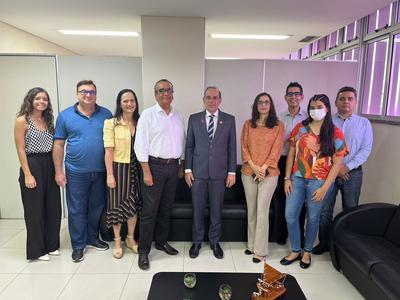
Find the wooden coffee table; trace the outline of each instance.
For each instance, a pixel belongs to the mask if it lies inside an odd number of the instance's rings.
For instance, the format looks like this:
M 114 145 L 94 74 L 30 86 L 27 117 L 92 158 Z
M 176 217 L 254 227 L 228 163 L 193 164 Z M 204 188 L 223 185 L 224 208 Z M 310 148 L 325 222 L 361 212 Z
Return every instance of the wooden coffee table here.
M 183 279 L 185 272 L 159 272 L 154 274 L 148 296 L 148 300 L 210 300 L 219 299 L 218 292 L 219 286 L 225 283 L 230 285 L 233 291 L 231 300 L 251 300 L 252 291 L 257 291 L 256 285 L 257 280 L 262 275 L 258 273 L 211 273 L 195 272 L 197 280 L 196 285 L 192 290 L 184 286 Z M 286 299 L 301 300 L 306 298 L 295 278 L 291 275 L 287 275 L 284 284 L 287 290 L 285 294 L 281 299 Z

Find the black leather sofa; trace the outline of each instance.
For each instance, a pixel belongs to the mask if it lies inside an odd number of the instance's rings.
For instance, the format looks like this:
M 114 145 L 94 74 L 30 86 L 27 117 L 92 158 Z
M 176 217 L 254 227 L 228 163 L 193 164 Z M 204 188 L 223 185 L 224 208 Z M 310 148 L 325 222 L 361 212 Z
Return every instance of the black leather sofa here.
M 342 271 L 347 278 L 360 292 L 367 299 L 400 299 L 400 206 L 390 204 L 378 203 L 366 204 L 343 212 L 337 215 L 334 221 L 332 235 L 332 241 L 330 247 L 330 252 L 333 265 L 338 271 Z
M 225 190 L 224 203 L 222 213 L 222 232 L 221 241 L 247 241 L 247 211 L 245 195 L 241 179 L 241 165 L 237 165 L 236 174 L 236 182 L 234 186 Z M 190 189 L 185 182 L 184 178 L 179 178 L 174 206 L 171 211 L 170 220 L 170 226 L 169 241 L 192 241 L 192 208 L 191 193 Z M 269 215 L 270 225 L 269 242 L 277 242 L 276 233 L 279 229 L 273 220 L 274 214 L 273 204 L 271 204 Z M 113 240 L 113 236 L 112 229 L 106 228 L 103 214 L 100 226 L 100 232 L 103 239 L 107 241 Z M 209 213 L 207 208 L 205 214 L 206 219 L 205 223 L 206 227 L 205 234 L 205 240 L 207 240 Z M 121 236 L 124 240 L 126 233 L 126 224 L 123 224 L 121 231 Z M 135 236 L 137 237 L 139 222 L 138 223 Z M 272 201 L 277 201 L 277 199 L 272 199 Z
M 222 232 L 221 241 L 247 241 L 247 214 L 246 201 L 241 178 L 240 165 L 238 165 L 236 172 L 236 184 L 230 188 L 225 190 L 224 201 L 222 212 Z M 193 215 L 191 196 L 191 191 L 185 182 L 184 178 L 181 178 L 178 183 L 174 206 L 171 212 L 170 223 L 170 229 L 169 240 L 174 241 L 192 241 L 192 213 Z M 207 207 L 205 214 L 205 240 L 207 240 L 209 221 L 209 212 Z

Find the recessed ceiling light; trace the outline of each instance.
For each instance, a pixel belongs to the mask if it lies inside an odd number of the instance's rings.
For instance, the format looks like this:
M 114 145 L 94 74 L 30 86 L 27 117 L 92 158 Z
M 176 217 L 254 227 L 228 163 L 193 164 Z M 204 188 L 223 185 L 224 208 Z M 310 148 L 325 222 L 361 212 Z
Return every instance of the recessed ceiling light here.
M 211 33 L 211 38 L 233 39 L 247 39 L 266 40 L 284 40 L 290 37 L 290 35 L 254 35 L 234 34 L 225 34 L 213 33 L 212 35 Z
M 60 33 L 68 35 L 82 35 L 101 36 L 114 36 L 133 37 L 138 37 L 140 33 L 136 32 L 132 32 L 124 31 L 125 32 L 119 31 L 102 31 L 82 30 L 58 30 Z

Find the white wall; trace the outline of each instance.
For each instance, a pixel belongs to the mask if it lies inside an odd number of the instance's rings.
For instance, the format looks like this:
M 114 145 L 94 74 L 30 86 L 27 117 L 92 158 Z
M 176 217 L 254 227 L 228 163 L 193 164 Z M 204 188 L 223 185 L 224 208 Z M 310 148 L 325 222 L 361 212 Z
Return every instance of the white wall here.
M 186 122 L 190 111 L 198 109 L 202 106 L 196 102 L 203 91 L 204 79 L 205 33 L 205 22 L 204 18 L 171 17 L 164 17 L 142 16 L 141 21 L 143 53 L 143 79 L 144 109 L 156 103 L 154 95 L 154 83 L 160 79 L 165 78 L 171 81 L 174 86 L 174 99 L 173 106 L 177 107 L 183 114 Z
M 400 127 L 397 125 L 384 124 L 378 123 L 372 123 L 374 140 L 371 154 L 368 160 L 363 166 L 364 178 L 362 189 L 362 194 L 359 203 L 382 202 L 400 204 L 400 189 L 399 178 L 400 162 L 399 158 L 400 142 Z
M 138 98 L 140 111 L 143 109 L 142 84 L 142 79 L 141 58 L 127 57 L 103 57 L 81 56 L 58 56 L 58 78 L 60 98 L 60 111 L 76 102 L 76 85 L 78 81 L 85 79 L 93 80 L 97 87 L 98 92 L 97 99 L 97 103 L 108 108 L 114 114 L 115 106 L 115 102 L 118 92 L 125 88 L 129 88 L 135 91 Z
M 222 100 L 221 109 L 234 115 L 236 119 L 236 123 L 238 155 L 238 163 L 241 163 L 240 142 L 240 137 L 242 128 L 245 121 L 251 117 L 251 107 L 256 95 L 263 91 L 270 93 L 274 101 L 277 113 L 287 109 L 287 105 L 283 97 L 289 82 L 296 81 L 303 85 L 305 96 L 302 107 L 306 109 L 310 97 L 316 93 L 325 93 L 330 97 L 332 106 L 334 112 L 334 100 L 338 89 L 345 85 L 355 86 L 357 78 L 357 63 L 335 62 L 305 61 L 265 60 L 208 60 L 206 63 L 206 86 L 218 86 L 222 93 Z M 197 103 L 202 103 L 201 94 L 197 98 Z
M 265 71 L 265 91 L 271 94 L 277 111 L 280 112 L 287 109 L 287 105 L 283 97 L 286 91 L 286 88 L 289 82 L 297 81 L 302 85 L 304 94 L 304 99 L 301 106 L 306 110 L 310 98 L 316 94 L 326 94 L 331 101 L 332 111 L 336 112 L 334 101 L 338 90 L 344 86 L 356 86 L 357 78 L 357 73 L 358 63 L 354 62 L 322 61 L 299 61 L 277 60 L 266 60 Z
M 26 32 L 2 22 L 0 22 L 0 53 L 10 53 L 17 54 L 15 53 L 26 54 L 55 54 L 72 55 L 76 55 L 76 53 L 43 39 Z M 38 22 L 40 22 L 40 16 L 38 16 Z
M 0 217 L 5 218 L 23 218 L 23 212 L 18 181 L 19 173 L 19 163 L 15 148 L 13 132 L 16 116 L 19 109 L 28 90 L 34 87 L 39 86 L 44 88 L 48 91 L 54 111 L 57 112 L 57 93 L 56 76 L 55 57 L 25 56 L 0 56 L 0 89 L 1 93 L 0 110 L 2 114 L 0 132 L 2 147 L 0 147 L 0 164 L 1 168 L 0 181 Z

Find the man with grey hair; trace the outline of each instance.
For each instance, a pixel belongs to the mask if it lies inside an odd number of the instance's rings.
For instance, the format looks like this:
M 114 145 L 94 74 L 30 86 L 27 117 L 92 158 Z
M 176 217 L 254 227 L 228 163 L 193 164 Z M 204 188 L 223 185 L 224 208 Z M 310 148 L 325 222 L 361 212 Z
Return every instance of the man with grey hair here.
M 184 138 L 184 124 L 182 116 L 172 105 L 174 91 L 172 83 L 166 79 L 158 80 L 154 87 L 155 98 L 157 103 L 153 106 L 144 110 L 138 122 L 134 149 L 143 171 L 143 178 L 141 183 L 143 200 L 143 205 L 140 220 L 140 233 L 138 247 L 139 256 L 138 261 L 138 267 L 144 270 L 150 268 L 148 256 L 151 249 L 151 244 L 154 236 L 156 249 L 164 251 L 169 255 L 175 255 L 179 253 L 167 241 L 169 230 L 169 215 L 174 201 L 178 179 L 179 161 L 183 156 Z
M 205 110 L 201 112 L 191 115 L 189 119 L 185 155 L 185 180 L 189 187 L 191 187 L 193 210 L 193 244 L 189 252 L 190 257 L 194 258 L 198 256 L 205 233 L 204 222 L 204 215 L 208 199 L 210 214 L 210 225 L 208 235 L 211 248 L 215 257 L 219 259 L 223 258 L 223 251 L 219 244 L 221 233 L 221 212 L 223 203 L 225 188 L 229 188 L 235 184 L 236 166 L 236 138 L 235 117 L 219 110 L 221 102 L 221 91 L 216 87 L 208 87 L 205 91 L 203 99 Z

